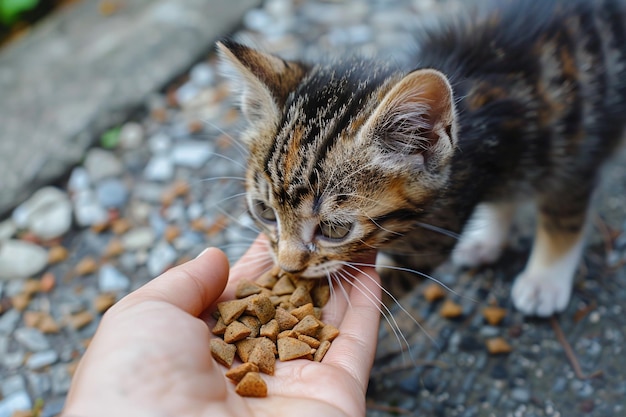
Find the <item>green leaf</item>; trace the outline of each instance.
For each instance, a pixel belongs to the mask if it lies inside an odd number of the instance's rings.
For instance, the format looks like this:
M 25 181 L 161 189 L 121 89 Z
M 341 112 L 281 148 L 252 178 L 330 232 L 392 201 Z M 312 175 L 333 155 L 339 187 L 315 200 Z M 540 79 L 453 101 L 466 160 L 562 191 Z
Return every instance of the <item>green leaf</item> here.
M 102 147 L 106 149 L 112 149 L 116 147 L 119 143 L 120 139 L 120 134 L 121 128 L 117 127 L 109 130 L 102 134 L 100 141 Z
M 16 21 L 21 13 L 32 9 L 36 7 L 40 0 L 0 0 L 0 22 L 6 24 L 10 24 Z

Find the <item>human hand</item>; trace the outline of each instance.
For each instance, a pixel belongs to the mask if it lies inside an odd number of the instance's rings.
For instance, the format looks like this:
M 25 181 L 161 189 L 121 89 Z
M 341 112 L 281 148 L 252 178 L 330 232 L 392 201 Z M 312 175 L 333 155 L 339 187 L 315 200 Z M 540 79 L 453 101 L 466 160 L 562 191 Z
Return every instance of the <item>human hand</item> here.
M 260 238 L 233 268 L 229 277 L 227 260 L 219 250 L 210 249 L 194 260 L 170 270 L 121 300 L 105 314 L 96 333 L 75 374 L 63 413 L 64 417 L 132 416 L 137 417 L 230 416 L 353 416 L 365 415 L 365 393 L 374 355 L 378 330 L 379 305 L 370 300 L 380 297 L 377 273 L 371 267 L 356 276 L 359 281 L 359 289 L 346 285 L 349 303 L 339 290 L 324 311 L 324 320 L 339 327 L 340 333 L 321 363 L 304 360 L 277 362 L 274 377 L 263 376 L 268 386 L 268 398 L 244 398 L 235 393 L 233 384 L 224 377 L 225 368 L 215 362 L 210 353 L 209 340 L 213 337 L 205 321 L 199 319 L 220 297 L 232 299 L 237 280 L 260 275 L 259 257 L 269 258 L 266 240 Z

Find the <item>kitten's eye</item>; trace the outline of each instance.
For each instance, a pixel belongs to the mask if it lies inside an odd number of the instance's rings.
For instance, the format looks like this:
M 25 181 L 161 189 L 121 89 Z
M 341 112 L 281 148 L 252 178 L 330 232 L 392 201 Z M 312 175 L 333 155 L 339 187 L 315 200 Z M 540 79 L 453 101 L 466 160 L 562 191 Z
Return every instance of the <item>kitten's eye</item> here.
M 266 222 L 271 223 L 276 222 L 277 218 L 274 210 L 270 207 L 266 205 L 263 201 L 257 200 L 254 204 L 253 208 L 256 215 L 262 220 Z
M 347 224 L 322 221 L 319 225 L 319 231 L 322 236 L 328 239 L 335 240 L 340 240 L 345 238 L 350 232 L 354 224 Z

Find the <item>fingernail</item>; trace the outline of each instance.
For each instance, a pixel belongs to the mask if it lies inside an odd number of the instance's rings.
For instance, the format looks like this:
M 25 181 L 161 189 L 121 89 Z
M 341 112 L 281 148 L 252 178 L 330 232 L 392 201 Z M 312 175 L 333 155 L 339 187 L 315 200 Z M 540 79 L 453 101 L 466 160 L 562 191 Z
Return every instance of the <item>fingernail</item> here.
M 195 259 L 198 259 L 199 258 L 207 252 L 209 248 L 205 248 L 201 253 L 197 255 Z

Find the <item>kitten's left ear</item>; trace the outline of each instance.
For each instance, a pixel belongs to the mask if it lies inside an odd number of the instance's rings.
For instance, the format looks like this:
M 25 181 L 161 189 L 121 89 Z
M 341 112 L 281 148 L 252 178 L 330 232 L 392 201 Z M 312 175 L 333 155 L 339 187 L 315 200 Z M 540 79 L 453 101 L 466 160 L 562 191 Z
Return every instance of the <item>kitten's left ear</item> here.
M 290 62 L 269 54 L 263 53 L 232 41 L 224 41 L 216 43 L 221 60 L 221 68 L 227 77 L 232 79 L 234 92 L 240 95 L 242 112 L 250 123 L 266 125 L 278 123 L 279 113 L 290 92 L 296 88 L 306 72 L 305 66 L 297 62 Z
M 366 126 L 366 134 L 376 140 L 391 159 L 401 159 L 418 165 L 423 164 L 426 169 L 435 170 L 447 161 L 452 155 L 457 141 L 456 134 L 457 126 L 453 94 L 450 84 L 445 76 L 441 72 L 431 69 L 421 69 L 410 73 L 396 83 L 386 95 L 370 117 Z

